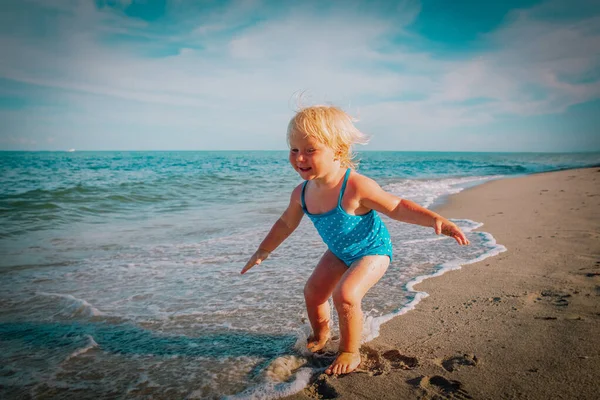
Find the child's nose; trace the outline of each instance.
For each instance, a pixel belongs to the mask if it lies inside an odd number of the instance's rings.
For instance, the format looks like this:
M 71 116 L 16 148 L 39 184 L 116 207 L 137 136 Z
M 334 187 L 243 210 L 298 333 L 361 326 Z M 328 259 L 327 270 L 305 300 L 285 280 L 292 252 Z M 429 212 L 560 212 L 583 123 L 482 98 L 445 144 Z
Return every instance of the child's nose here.
M 302 153 L 298 153 L 297 157 L 297 161 L 300 162 L 306 161 L 305 160 L 306 158 L 305 157 Z

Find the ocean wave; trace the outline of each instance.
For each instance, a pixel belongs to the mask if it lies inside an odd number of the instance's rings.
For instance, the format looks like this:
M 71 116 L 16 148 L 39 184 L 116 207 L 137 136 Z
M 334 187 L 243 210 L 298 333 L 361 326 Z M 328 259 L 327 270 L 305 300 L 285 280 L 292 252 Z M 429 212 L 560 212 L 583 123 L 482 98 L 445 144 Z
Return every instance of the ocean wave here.
M 91 335 L 85 335 L 88 339 L 88 344 L 85 346 L 76 350 L 67 356 L 63 362 L 66 362 L 80 355 L 87 353 L 88 351 L 98 347 L 98 345 L 94 339 Z
M 6 237 L 27 232 L 44 230 L 48 227 L 43 221 L 52 221 L 56 226 L 110 215 L 119 216 L 134 216 L 143 214 L 172 213 L 184 211 L 193 208 L 204 209 L 213 205 L 224 205 L 224 198 L 232 205 L 264 198 L 265 202 L 275 197 L 282 185 L 278 183 L 269 185 L 252 185 L 253 179 L 246 177 L 222 177 L 212 176 L 185 177 L 171 176 L 144 182 L 122 182 L 98 185 L 88 184 L 78 184 L 67 187 L 49 188 L 38 188 L 18 193 L 7 194 L 0 196 L 0 223 L 5 226 L 0 235 Z
M 78 261 L 69 261 L 65 260 L 65 261 L 45 263 L 27 264 L 20 264 L 5 266 L 0 269 L 0 274 L 13 273 L 17 272 L 31 269 L 48 268 L 57 268 L 74 265 L 78 264 Z
M 64 306 L 59 312 L 59 314 L 72 318 L 83 317 L 94 317 L 105 316 L 106 314 L 93 306 L 85 300 L 77 298 L 69 294 L 51 293 L 39 292 L 35 295 L 57 298 L 63 302 Z
M 413 200 L 425 207 L 429 207 L 441 197 L 458 193 L 472 185 L 503 177 L 499 175 L 490 175 L 488 176 L 454 177 L 450 178 L 428 179 L 417 180 L 411 179 L 403 179 L 386 185 L 382 188 L 402 198 Z

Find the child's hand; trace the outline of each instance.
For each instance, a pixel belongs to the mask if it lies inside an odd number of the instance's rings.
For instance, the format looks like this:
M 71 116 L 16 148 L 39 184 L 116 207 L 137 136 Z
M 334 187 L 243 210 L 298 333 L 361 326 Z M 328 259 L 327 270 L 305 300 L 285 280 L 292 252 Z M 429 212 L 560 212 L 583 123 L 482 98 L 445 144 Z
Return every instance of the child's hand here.
M 267 250 L 258 249 L 253 255 L 244 267 L 241 272 L 241 274 L 243 274 L 256 265 L 258 265 L 263 261 L 268 258 L 270 252 L 266 251 Z
M 466 245 L 470 244 L 469 240 L 466 237 L 462 231 L 456 225 L 445 218 L 441 217 L 437 217 L 435 220 L 435 226 L 434 224 L 435 233 L 439 235 L 440 233 L 455 239 L 459 245 Z

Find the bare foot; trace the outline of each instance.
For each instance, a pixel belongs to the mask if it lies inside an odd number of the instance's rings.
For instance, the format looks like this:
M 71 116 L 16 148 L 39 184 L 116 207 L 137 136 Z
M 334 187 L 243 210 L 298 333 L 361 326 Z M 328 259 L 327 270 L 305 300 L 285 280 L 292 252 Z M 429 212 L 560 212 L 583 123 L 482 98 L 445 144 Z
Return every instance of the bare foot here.
M 340 352 L 340 353 L 334 362 L 332 363 L 330 367 L 326 369 L 325 373 L 329 375 L 334 374 L 338 375 L 343 374 L 347 374 L 355 370 L 359 366 L 361 362 L 361 358 L 360 353 Z
M 307 349 L 314 353 L 319 351 L 324 348 L 326 344 L 330 337 L 329 331 L 326 331 L 317 336 L 318 335 L 312 335 L 308 338 L 307 343 Z

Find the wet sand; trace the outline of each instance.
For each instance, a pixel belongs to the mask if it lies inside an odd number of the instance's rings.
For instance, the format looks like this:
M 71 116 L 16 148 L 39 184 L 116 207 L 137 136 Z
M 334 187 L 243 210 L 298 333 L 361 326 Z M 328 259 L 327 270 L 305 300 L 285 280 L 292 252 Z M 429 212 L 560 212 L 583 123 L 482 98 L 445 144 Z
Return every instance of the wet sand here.
M 319 376 L 304 391 L 288 398 L 297 400 L 315 398 L 364 399 L 597 399 L 600 392 L 600 168 L 591 168 L 540 174 L 494 181 L 462 192 L 450 198 L 449 203 L 436 210 L 448 218 L 469 219 L 485 223 L 478 231 L 490 232 L 508 251 L 478 263 L 468 265 L 417 285 L 416 289 L 430 294 L 415 309 L 384 324 L 379 337 L 362 346 L 363 360 L 361 371 L 338 377 Z

